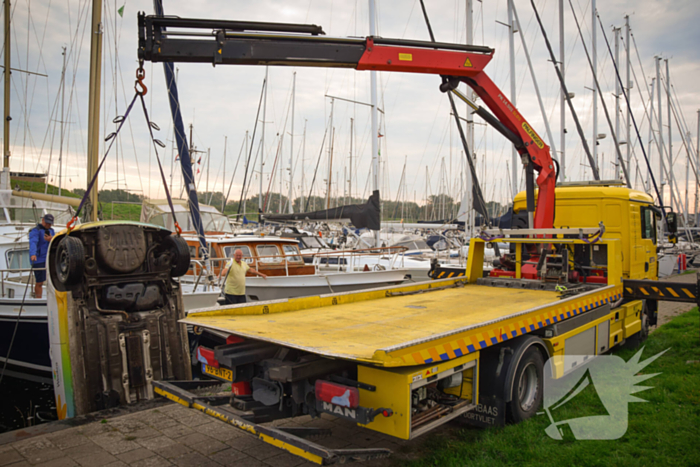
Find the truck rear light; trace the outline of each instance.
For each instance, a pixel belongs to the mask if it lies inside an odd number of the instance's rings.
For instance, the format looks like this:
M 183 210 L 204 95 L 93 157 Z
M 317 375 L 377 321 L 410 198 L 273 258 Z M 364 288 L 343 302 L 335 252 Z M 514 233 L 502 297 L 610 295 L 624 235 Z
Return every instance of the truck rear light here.
M 214 350 L 201 346 L 197 346 L 197 360 L 201 363 L 217 368 L 219 368 L 219 364 L 214 355 Z
M 315 387 L 316 398 L 322 401 L 344 407 L 353 408 L 357 408 L 359 405 L 359 389 L 343 385 L 322 380 L 316 380 Z
M 251 395 L 252 393 L 251 386 L 249 382 L 245 382 L 232 383 L 231 385 L 233 394 L 238 396 L 247 395 Z
M 229 335 L 226 340 L 226 345 L 233 344 L 244 342 L 244 339 L 240 337 L 233 335 Z

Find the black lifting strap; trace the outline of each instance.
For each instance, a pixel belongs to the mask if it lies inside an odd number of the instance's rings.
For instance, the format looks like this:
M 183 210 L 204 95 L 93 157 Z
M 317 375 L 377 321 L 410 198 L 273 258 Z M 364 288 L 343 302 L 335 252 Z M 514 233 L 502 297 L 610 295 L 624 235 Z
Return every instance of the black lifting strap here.
M 137 92 L 134 96 L 125 113 L 123 116 L 118 116 L 112 121 L 118 124 L 117 130 L 106 137 L 104 141 L 110 141 L 109 145 L 98 167 L 88 185 L 75 214 L 71 219 L 66 226 L 69 234 L 78 218 L 80 213 L 86 202 L 96 182 L 98 174 L 102 168 L 113 145 L 116 140 L 116 136 L 118 135 L 133 107 L 139 94 Z

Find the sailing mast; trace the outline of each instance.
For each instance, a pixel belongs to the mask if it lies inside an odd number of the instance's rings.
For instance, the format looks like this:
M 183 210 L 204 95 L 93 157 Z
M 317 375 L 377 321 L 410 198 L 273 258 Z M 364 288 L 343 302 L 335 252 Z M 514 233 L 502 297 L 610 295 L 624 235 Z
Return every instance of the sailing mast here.
M 58 195 L 61 196 L 62 192 L 62 165 L 63 161 L 62 158 L 62 154 L 64 135 L 64 109 L 65 87 L 66 54 L 66 47 L 62 47 L 63 63 L 61 79 L 61 106 L 60 129 L 61 134 L 60 135 L 59 158 L 59 165 L 58 188 Z M 45 185 L 48 187 L 48 184 Z
M 377 75 L 375 70 L 370 70 L 371 108 L 371 136 L 372 158 L 372 183 L 373 191 L 379 191 L 379 165 L 378 142 L 378 122 L 377 99 Z M 369 0 L 369 9 L 370 37 L 376 36 L 376 26 L 375 21 L 376 9 L 375 0 Z M 375 246 L 379 246 L 380 236 L 380 231 L 375 231 Z
M 512 0 L 507 0 L 508 30 L 509 58 L 510 80 L 510 100 L 515 108 L 517 99 L 516 92 L 515 59 L 515 52 L 514 37 L 516 30 L 516 28 L 513 16 L 513 8 L 514 6 Z M 514 145 L 511 145 L 511 158 L 513 166 L 516 166 L 518 158 L 518 154 Z M 513 185 L 517 187 L 517 174 L 514 170 L 513 175 Z M 467 27 L 468 34 L 473 35 L 472 25 L 470 23 Z M 472 36 L 467 40 L 467 44 L 472 44 Z M 472 144 L 473 139 L 469 145 L 471 151 L 474 151 Z M 470 14 L 469 16 L 469 21 L 473 21 Z M 472 2 L 468 2 L 470 8 Z
M 4 5 L 4 50 L 5 54 L 4 59 L 4 116 L 3 139 L 4 143 L 3 154 L 3 166 L 2 179 L 0 183 L 0 188 L 5 189 L 10 189 L 9 161 L 10 159 L 9 137 L 10 131 L 10 100 L 11 58 L 10 53 L 11 49 L 10 22 L 10 0 L 5 0 Z
M 226 163 L 227 141 L 227 136 L 225 136 L 224 155 L 223 165 L 222 184 L 222 203 L 221 212 L 224 213 L 225 207 L 225 197 L 224 195 L 225 191 L 226 169 Z
M 597 41 L 596 12 L 597 14 L 596 0 L 591 0 L 591 19 L 592 23 L 591 44 L 592 78 L 593 83 L 592 88 L 592 98 L 593 96 L 592 109 L 592 149 L 593 163 L 596 165 L 595 170 L 600 174 L 600 165 L 598 161 L 597 147 L 598 143 L 598 93 L 595 84 L 597 73 Z
M 262 149 L 259 168 L 260 173 L 259 188 L 259 211 L 262 212 L 263 208 L 263 169 L 265 153 L 265 135 L 266 113 L 267 96 L 269 68 L 270 67 L 266 66 L 265 77 L 264 101 L 263 106 L 263 115 L 262 126 L 261 145 Z
M 294 72 L 293 75 L 292 98 L 292 119 L 291 124 L 290 145 L 289 168 L 289 179 L 288 202 L 288 213 L 292 215 L 294 211 L 292 202 L 293 188 L 292 182 L 293 180 L 293 165 L 294 143 L 294 127 L 295 105 L 295 94 L 296 72 Z
M 95 177 L 95 184 L 89 195 L 90 209 L 88 216 L 90 221 L 98 221 L 98 179 L 97 175 L 99 154 L 100 97 L 101 83 L 102 41 L 102 0 L 92 0 L 92 9 L 90 64 L 89 87 L 88 120 L 87 153 L 88 158 L 87 185 Z M 6 163 L 9 167 L 9 157 L 6 157 Z
M 566 96 L 563 87 L 560 91 L 560 150 L 561 154 L 560 161 L 560 179 L 562 182 L 566 181 Z M 565 76 L 565 53 L 564 20 L 564 0 L 559 0 L 559 22 L 560 56 L 560 70 L 563 80 Z M 515 172 L 516 163 L 514 163 L 512 167 L 513 171 Z M 514 195 L 515 193 L 515 186 L 514 188 Z
M 664 172 L 664 162 L 663 160 L 665 152 L 665 148 L 663 134 L 662 117 L 661 94 L 662 89 L 660 75 L 660 67 L 661 57 L 657 56 L 655 59 L 656 72 L 657 94 L 657 115 L 658 121 L 659 143 L 659 163 L 660 183 L 661 187 L 660 192 L 660 200 L 662 207 L 664 204 L 664 185 L 666 184 Z

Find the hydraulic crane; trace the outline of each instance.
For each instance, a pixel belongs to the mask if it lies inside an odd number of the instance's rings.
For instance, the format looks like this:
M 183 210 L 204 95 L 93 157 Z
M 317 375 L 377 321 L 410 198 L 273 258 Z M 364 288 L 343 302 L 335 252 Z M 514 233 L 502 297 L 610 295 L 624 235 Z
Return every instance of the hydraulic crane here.
M 362 70 L 431 74 L 440 75 L 443 81 L 439 88 L 443 92 L 453 92 L 472 107 L 474 111 L 513 143 L 521 156 L 526 172 L 527 209 L 533 228 L 552 229 L 554 216 L 556 174 L 549 148 L 521 114 L 484 71 L 494 52 L 490 47 L 374 37 L 358 38 L 327 38 L 322 28 L 316 25 L 233 21 L 152 16 L 139 13 L 139 59 L 155 62 L 211 63 L 215 65 L 261 65 L 352 68 Z M 471 102 L 456 89 L 460 81 L 470 86 L 490 111 Z M 539 189 L 536 210 L 534 199 L 535 186 L 534 171 L 538 172 L 536 182 Z

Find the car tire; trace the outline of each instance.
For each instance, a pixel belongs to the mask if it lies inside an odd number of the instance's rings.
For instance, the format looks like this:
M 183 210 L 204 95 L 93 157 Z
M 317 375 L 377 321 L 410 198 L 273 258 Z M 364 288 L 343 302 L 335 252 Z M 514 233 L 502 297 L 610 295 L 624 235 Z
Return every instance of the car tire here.
M 164 239 L 162 245 L 164 249 L 170 253 L 171 261 L 170 260 L 171 268 L 170 273 L 171 277 L 179 277 L 184 275 L 188 272 L 190 265 L 190 256 L 189 247 L 186 241 L 182 237 L 170 235 Z
M 82 242 L 79 238 L 72 236 L 65 236 L 60 242 L 56 250 L 54 258 L 55 263 L 54 267 L 55 277 L 57 281 L 56 288 L 60 290 L 65 291 L 73 288 L 80 283 L 83 277 L 85 268 L 85 250 Z

